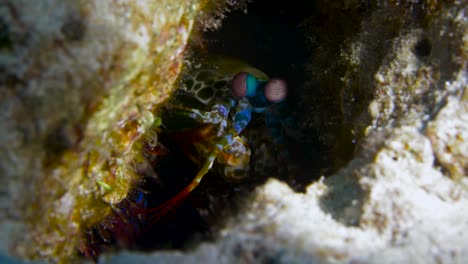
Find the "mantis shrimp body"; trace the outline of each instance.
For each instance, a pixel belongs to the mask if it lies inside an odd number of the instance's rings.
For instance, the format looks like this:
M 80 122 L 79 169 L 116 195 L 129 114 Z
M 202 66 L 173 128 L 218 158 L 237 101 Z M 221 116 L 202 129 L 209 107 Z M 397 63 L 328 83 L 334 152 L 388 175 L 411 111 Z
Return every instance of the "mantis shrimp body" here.
M 183 155 L 187 156 L 197 166 L 198 172 L 194 175 L 183 175 L 194 178 L 188 185 L 167 201 L 155 207 L 148 205 L 147 193 L 135 188 L 129 198 L 114 208 L 115 212 L 98 225 L 88 230 L 84 235 L 85 239 L 79 249 L 80 253 L 96 260 L 102 249 L 113 241 L 120 245 L 130 245 L 137 240 L 156 223 L 181 204 L 200 183 L 208 172 L 213 171 L 229 182 L 241 182 L 254 177 L 275 174 L 267 168 L 277 167 L 278 162 L 271 147 L 282 140 L 277 136 L 278 130 L 273 127 L 279 123 L 275 113 L 275 106 L 285 98 L 287 93 L 286 83 L 278 79 L 269 79 L 266 74 L 238 60 L 224 57 L 210 57 L 198 65 L 193 67 L 180 77 L 180 84 L 168 101 L 156 112 L 162 123 L 158 125 L 156 131 L 178 145 Z M 159 143 L 147 142 L 144 151 L 145 157 L 155 169 L 162 158 L 172 151 Z M 155 191 L 156 200 L 162 198 Z M 268 130 L 275 136 L 270 138 Z M 170 173 L 175 170 L 171 166 Z
M 176 90 L 167 107 L 160 112 L 164 128 L 175 137 L 186 155 L 200 167 L 199 171 L 189 185 L 170 200 L 155 208 L 150 209 L 154 222 L 162 217 L 170 210 L 178 205 L 199 185 L 203 178 L 215 165 L 217 171 L 228 181 L 237 182 L 244 180 L 251 174 L 251 159 L 252 153 L 244 132 L 254 118 L 268 113 L 271 107 L 285 99 L 287 94 L 286 82 L 279 79 L 269 79 L 266 74 L 238 60 L 224 57 L 209 57 L 182 76 L 180 89 Z

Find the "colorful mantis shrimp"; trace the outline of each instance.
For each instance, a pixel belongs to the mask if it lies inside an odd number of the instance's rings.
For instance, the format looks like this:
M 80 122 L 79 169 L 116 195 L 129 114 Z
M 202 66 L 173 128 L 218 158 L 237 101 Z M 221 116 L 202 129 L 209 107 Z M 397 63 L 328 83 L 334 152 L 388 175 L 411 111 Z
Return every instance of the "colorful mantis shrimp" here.
M 287 95 L 286 83 L 279 79 L 269 79 L 266 74 L 238 60 L 224 57 L 210 57 L 181 77 L 180 86 L 169 99 L 157 112 L 163 123 L 158 127 L 164 135 L 177 142 L 184 154 L 199 166 L 199 171 L 190 183 L 176 195 L 157 207 L 148 208 L 147 193 L 136 188 L 131 195 L 132 198 L 123 202 L 114 209 L 115 212 L 98 225 L 88 230 L 84 235 L 85 239 L 78 249 L 82 254 L 95 260 L 103 249 L 113 241 L 120 245 L 129 245 L 142 238 L 141 234 L 145 233 L 156 223 L 181 204 L 200 183 L 206 174 L 213 170 L 230 182 L 241 182 L 253 175 L 272 172 L 265 168 L 276 167 L 277 160 L 270 148 L 272 141 L 265 134 L 265 127 L 271 128 L 273 134 L 278 134 L 276 127 L 278 120 L 278 115 L 272 111 Z M 170 151 L 159 143 L 155 145 L 151 141 L 144 150 L 146 159 L 154 166 Z M 258 123 L 265 124 L 259 128 Z M 282 138 L 276 135 L 272 138 Z
M 286 82 L 280 79 L 269 79 L 266 74 L 238 60 L 224 57 L 212 57 L 203 61 L 202 65 L 197 65 L 182 78 L 181 89 L 176 91 L 171 102 L 166 110 L 161 112 L 164 128 L 178 136 L 179 143 L 189 157 L 201 166 L 199 171 L 191 183 L 170 200 L 155 208 L 149 209 L 150 217 L 156 222 L 183 201 L 200 183 L 205 175 L 210 171 L 215 163 L 226 180 L 233 182 L 243 181 L 249 174 L 251 151 L 242 133 L 252 120 L 253 113 L 265 113 L 274 105 L 284 100 L 287 94 L 287 87 Z M 266 122 L 272 119 L 265 118 Z

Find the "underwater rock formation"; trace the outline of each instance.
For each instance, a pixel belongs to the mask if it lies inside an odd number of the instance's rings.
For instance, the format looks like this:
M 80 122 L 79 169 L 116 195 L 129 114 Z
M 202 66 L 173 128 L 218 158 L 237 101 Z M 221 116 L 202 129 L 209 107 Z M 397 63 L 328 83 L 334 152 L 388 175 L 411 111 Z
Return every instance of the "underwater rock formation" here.
M 268 261 L 310 263 L 461 263 L 468 258 L 468 189 L 467 185 L 468 135 L 468 97 L 467 86 L 468 36 L 467 7 L 462 1 L 335 1 L 317 1 L 316 15 L 303 22 L 304 34 L 308 35 L 313 52 L 307 70 L 309 81 L 303 102 L 310 107 L 303 126 L 319 135 L 320 139 L 328 148 L 338 170 L 307 187 L 306 193 L 296 193 L 288 185 L 271 179 L 247 198 L 240 211 L 226 220 L 215 241 L 199 245 L 191 252 L 120 253 L 103 256 L 102 262 L 194 263 L 203 261 L 223 263 Z M 4 237 L 0 244 L 2 251 L 24 257 L 61 261 L 73 261 L 83 241 L 82 233 L 109 215 L 121 201 L 130 201 L 129 190 L 140 184 L 141 178 L 136 172 L 147 168 L 141 150 L 144 139 L 157 140 L 157 136 L 149 131 L 159 123 L 152 111 L 167 96 L 181 69 L 185 49 L 198 14 L 202 28 L 218 28 L 228 5 L 243 5 L 244 1 L 138 1 L 77 1 L 73 3 L 56 0 L 29 1 L 15 0 L 0 3 L 0 157 L 0 229 Z M 202 13 L 203 8 L 215 11 L 215 20 L 212 13 Z

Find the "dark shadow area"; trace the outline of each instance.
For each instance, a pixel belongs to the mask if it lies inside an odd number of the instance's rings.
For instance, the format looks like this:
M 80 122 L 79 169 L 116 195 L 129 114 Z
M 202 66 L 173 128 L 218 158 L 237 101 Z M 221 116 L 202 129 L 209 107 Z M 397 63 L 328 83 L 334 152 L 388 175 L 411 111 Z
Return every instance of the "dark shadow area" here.
M 314 13 L 313 1 L 293 1 L 287 4 L 283 1 L 271 1 L 259 0 L 249 4 L 247 14 L 241 11 L 234 12 L 228 15 L 220 30 L 205 33 L 202 38 L 208 46 L 208 53 L 227 55 L 243 60 L 263 71 L 271 77 L 283 78 L 287 81 L 293 96 L 300 93 L 300 88 L 306 79 L 305 70 L 305 65 L 308 61 L 310 52 L 307 47 L 307 41 L 300 24 Z
M 307 127 L 304 121 L 309 113 L 309 107 L 304 99 L 306 91 L 305 84 L 310 78 L 306 69 L 309 63 L 312 51 L 311 42 L 303 25 L 304 21 L 315 15 L 315 1 L 292 1 L 286 4 L 282 1 L 255 1 L 249 5 L 247 14 L 240 11 L 230 14 L 219 31 L 205 32 L 203 38 L 209 54 L 219 54 L 226 55 L 240 59 L 250 64 L 264 72 L 271 77 L 284 79 L 288 84 L 288 97 L 285 102 L 281 103 L 281 109 L 278 117 L 283 125 L 285 140 L 283 147 L 288 153 L 288 161 L 293 169 L 288 175 L 271 175 L 285 182 L 297 191 L 303 191 L 306 186 L 318 178 L 321 171 L 331 167 L 328 157 L 326 146 L 321 143 L 315 130 Z

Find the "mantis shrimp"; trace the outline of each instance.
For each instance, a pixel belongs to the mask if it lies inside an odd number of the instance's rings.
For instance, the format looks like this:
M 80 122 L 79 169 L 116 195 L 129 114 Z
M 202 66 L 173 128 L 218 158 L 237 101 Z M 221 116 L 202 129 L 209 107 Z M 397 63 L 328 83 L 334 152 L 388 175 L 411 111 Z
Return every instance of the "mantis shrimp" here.
M 268 165 L 276 167 L 277 159 L 272 157 L 271 149 L 265 146 L 271 146 L 271 140 L 264 139 L 266 130 L 251 127 L 263 121 L 265 127 L 274 134 L 273 138 L 282 139 L 278 134 L 278 119 L 273 109 L 286 98 L 287 92 L 286 82 L 279 79 L 271 79 L 264 73 L 241 61 L 225 57 L 209 57 L 199 65 L 195 66 L 180 78 L 180 86 L 167 101 L 156 113 L 160 117 L 161 123 L 157 128 L 176 141 L 185 156 L 198 166 L 198 172 L 188 185 L 167 201 L 155 207 L 148 207 L 146 193 L 136 188 L 130 196 L 134 197 L 115 208 L 116 212 L 97 226 L 85 232 L 86 239 L 79 249 L 82 254 L 95 260 L 103 248 L 113 241 L 121 245 L 130 245 L 140 239 L 140 234 L 145 233 L 156 223 L 182 204 L 189 195 L 196 189 L 207 174 L 213 170 L 229 182 L 239 183 L 262 172 L 271 173 L 265 169 Z M 145 152 L 151 164 L 157 164 L 160 157 L 166 156 L 170 151 L 160 144 L 149 143 Z
M 268 118 L 272 107 L 286 98 L 287 94 L 287 86 L 285 81 L 276 78 L 270 79 L 266 74 L 239 60 L 223 57 L 211 57 L 198 64 L 182 78 L 181 87 L 174 94 L 169 106 L 160 112 L 162 119 L 162 126 L 176 137 L 182 149 L 190 159 L 200 166 L 198 173 L 186 187 L 171 199 L 157 207 L 148 209 L 148 215 L 154 223 L 163 217 L 171 210 L 180 205 L 199 184 L 207 173 L 216 165 L 218 172 L 229 182 L 240 182 L 247 178 L 250 173 L 251 152 L 247 139 L 243 136 L 243 132 L 251 122 L 254 115 L 264 115 L 267 125 L 275 125 L 272 118 Z

